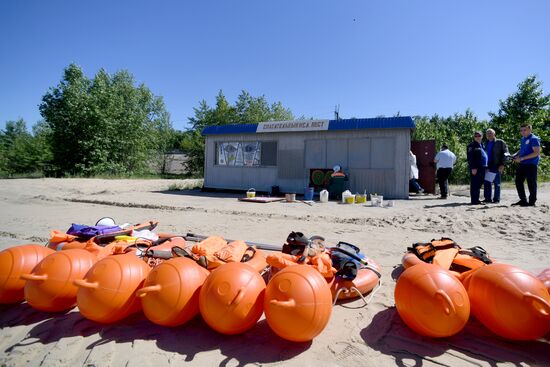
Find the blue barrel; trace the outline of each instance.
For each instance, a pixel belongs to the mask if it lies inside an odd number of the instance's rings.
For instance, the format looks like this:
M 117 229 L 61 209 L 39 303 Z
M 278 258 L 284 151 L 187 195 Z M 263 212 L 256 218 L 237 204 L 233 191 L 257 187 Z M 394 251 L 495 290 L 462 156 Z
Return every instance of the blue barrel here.
M 306 187 L 304 191 L 304 200 L 309 201 L 313 200 L 314 194 L 314 188 L 312 187 Z

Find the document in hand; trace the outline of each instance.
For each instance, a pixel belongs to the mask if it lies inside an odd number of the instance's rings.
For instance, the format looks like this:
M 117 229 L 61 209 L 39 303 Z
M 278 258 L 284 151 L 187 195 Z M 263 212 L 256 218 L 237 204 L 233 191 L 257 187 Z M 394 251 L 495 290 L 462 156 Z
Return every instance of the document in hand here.
M 485 177 L 485 181 L 492 182 L 493 182 L 496 176 L 496 173 L 494 172 L 486 172 Z

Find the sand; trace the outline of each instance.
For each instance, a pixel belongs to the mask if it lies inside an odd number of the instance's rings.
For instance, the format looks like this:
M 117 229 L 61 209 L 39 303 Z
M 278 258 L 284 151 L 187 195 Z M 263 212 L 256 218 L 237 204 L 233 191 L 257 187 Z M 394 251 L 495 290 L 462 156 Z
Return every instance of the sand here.
M 77 309 L 61 314 L 49 314 L 33 310 L 26 304 L 0 306 L 0 366 L 158 366 L 182 364 L 204 366 L 282 365 L 295 366 L 467 366 L 550 365 L 550 343 L 546 340 L 527 342 L 506 341 L 495 336 L 472 317 L 464 330 L 456 336 L 439 340 L 424 338 L 410 331 L 401 321 L 396 311 L 393 296 L 395 280 L 402 270 L 399 266 L 402 253 L 409 244 L 443 236 L 451 237 L 465 247 L 480 245 L 497 259 L 536 273 L 550 266 L 550 185 L 540 185 L 538 206 L 534 208 L 509 207 L 517 198 L 515 190 L 504 189 L 501 203 L 487 206 L 470 206 L 466 188 L 454 187 L 452 196 L 445 202 L 430 195 L 395 201 L 393 208 L 376 208 L 363 205 L 344 205 L 333 202 L 309 206 L 303 203 L 278 202 L 266 204 L 239 202 L 236 195 L 202 193 L 198 191 L 169 191 L 170 187 L 184 182 L 164 180 L 21 179 L 0 181 L 0 249 L 29 242 L 45 243 L 51 229 L 65 230 L 73 223 L 93 224 L 99 217 L 110 216 L 118 221 L 135 223 L 150 219 L 159 220 L 159 231 L 181 233 L 215 234 L 263 243 L 281 245 L 289 232 L 295 230 L 324 236 L 329 243 L 341 240 L 357 244 L 382 266 L 383 286 L 366 308 L 360 300 L 336 306 L 326 329 L 310 343 L 293 343 L 277 338 L 262 317 L 256 326 L 242 335 L 229 337 L 215 333 L 198 317 L 182 327 L 168 328 L 153 325 L 141 313 L 114 325 L 99 325 L 80 316 Z

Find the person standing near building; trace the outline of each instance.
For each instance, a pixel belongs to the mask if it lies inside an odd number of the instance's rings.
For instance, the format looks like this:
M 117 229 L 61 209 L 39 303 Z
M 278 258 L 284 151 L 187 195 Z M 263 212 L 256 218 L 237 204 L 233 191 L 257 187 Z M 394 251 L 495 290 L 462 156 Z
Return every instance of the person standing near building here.
M 541 148 L 540 143 L 540 139 L 532 133 L 532 126 L 528 124 L 521 124 L 520 133 L 522 135 L 519 154 L 513 160 L 519 164 L 516 171 L 515 183 L 518 194 L 520 200 L 511 206 L 534 206 L 537 199 L 537 171 L 540 158 L 540 152 Z M 527 201 L 524 185 L 526 179 L 529 191 L 529 201 Z
M 482 138 L 482 134 L 479 130 L 474 133 L 474 141 L 467 146 L 467 158 L 470 171 L 470 189 L 471 205 L 478 205 L 483 203 L 479 200 L 480 190 L 483 184 L 485 173 L 487 166 L 487 155 L 481 144 Z
M 448 149 L 447 144 L 443 143 L 441 149 L 436 155 L 434 159 L 434 163 L 436 163 L 437 171 L 437 179 L 439 183 L 440 191 L 440 199 L 447 199 L 448 193 L 448 180 L 452 172 L 452 170 L 456 161 L 456 157 L 454 153 Z
M 420 193 L 424 193 L 424 190 L 418 182 L 419 172 L 417 165 L 416 157 L 412 151 L 410 151 L 409 156 L 410 169 L 409 186 L 409 192 L 413 192 L 417 194 Z
M 504 141 L 496 138 L 495 130 L 491 129 L 486 129 L 486 135 L 487 141 L 484 147 L 488 158 L 488 174 L 486 174 L 484 182 L 484 203 L 500 203 L 501 181 L 501 175 L 505 166 L 505 154 L 508 153 L 508 147 Z M 494 195 L 492 195 L 492 187 L 494 184 Z

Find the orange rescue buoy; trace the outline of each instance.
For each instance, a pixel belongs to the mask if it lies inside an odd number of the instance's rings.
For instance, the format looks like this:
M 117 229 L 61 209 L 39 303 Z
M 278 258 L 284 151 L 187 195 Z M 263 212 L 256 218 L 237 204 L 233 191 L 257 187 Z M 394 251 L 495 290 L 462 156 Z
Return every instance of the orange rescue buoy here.
M 74 283 L 79 289 L 77 293 L 77 304 L 81 314 L 91 320 L 102 323 L 113 323 L 141 310 L 140 298 L 136 297 L 135 293 L 140 288 L 151 269 L 145 262 L 137 257 L 134 252 L 124 254 L 108 256 L 99 261 L 88 271 L 83 279 L 75 280 Z
M 204 283 L 200 291 L 199 302 L 200 311 L 206 323 L 215 330 L 224 334 L 239 334 L 249 329 L 256 324 L 263 312 L 263 302 L 266 285 L 262 277 L 251 266 L 238 262 L 231 262 L 220 266 L 211 272 Z
M 542 281 L 544 285 L 547 289 L 550 294 L 550 268 L 548 268 L 544 270 L 539 274 L 538 273 L 537 278 Z
M 136 295 L 141 298 L 142 307 L 145 315 L 151 322 L 165 326 L 177 326 L 186 322 L 196 316 L 199 312 L 199 291 L 209 274 L 206 269 L 198 265 L 195 261 L 182 257 L 171 259 L 162 263 L 153 269 L 148 275 L 142 288 L 137 291 Z
M 27 280 L 24 291 L 26 301 L 34 308 L 44 311 L 53 312 L 68 310 L 76 305 L 76 296 L 78 289 L 72 282 L 77 279 L 82 279 L 89 269 L 92 267 L 96 260 L 95 256 L 87 251 L 80 249 L 69 250 L 56 252 L 47 256 L 33 269 L 31 273 L 22 274 L 21 278 Z
M 543 283 L 528 272 L 506 264 L 492 264 L 481 268 L 472 274 L 467 285 L 468 292 L 473 313 L 479 321 L 496 334 L 502 337 L 515 340 L 534 340 L 544 336 L 550 331 L 550 296 Z
M 436 265 L 420 263 L 405 270 L 397 280 L 394 296 L 397 310 L 401 318 L 408 327 L 419 334 L 430 337 L 447 337 L 455 334 L 462 330 L 468 320 L 470 312 L 470 303 L 466 290 L 459 280 L 448 271 Z
M 0 303 L 13 303 L 22 301 L 24 298 L 24 287 L 27 280 L 21 279 L 21 274 L 30 273 L 35 266 L 45 257 L 55 252 L 54 251 L 42 245 L 36 244 L 28 244 L 9 248 L 0 252 Z
M 325 328 L 330 318 L 332 310 L 332 295 L 329 287 L 324 277 L 315 269 L 309 266 L 299 265 L 291 265 L 281 270 L 275 274 L 268 284 L 265 297 L 264 308 L 267 322 L 273 331 L 282 338 L 292 341 L 301 342 L 310 341 Z

